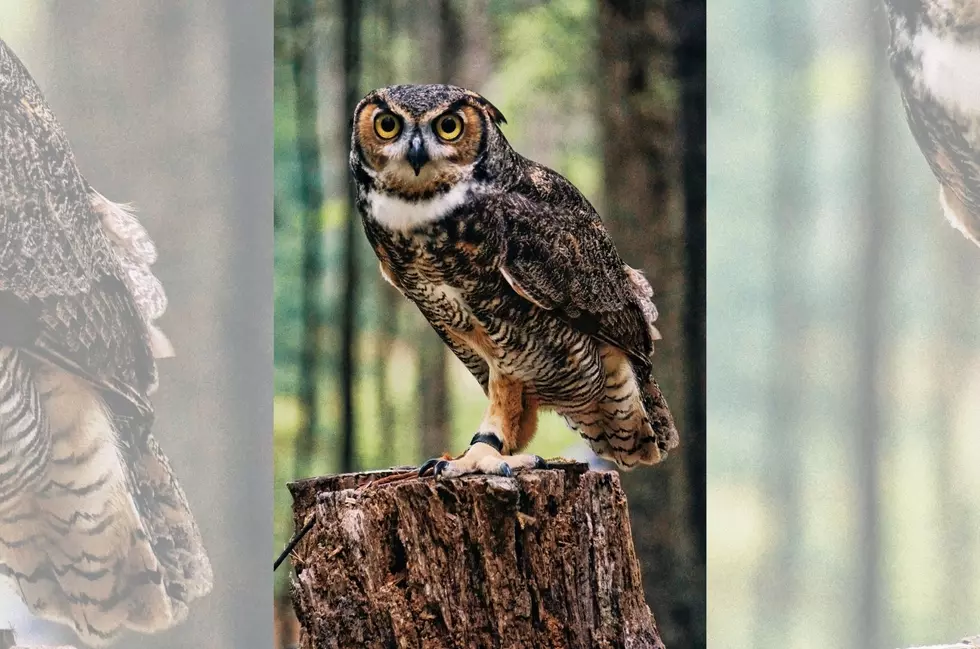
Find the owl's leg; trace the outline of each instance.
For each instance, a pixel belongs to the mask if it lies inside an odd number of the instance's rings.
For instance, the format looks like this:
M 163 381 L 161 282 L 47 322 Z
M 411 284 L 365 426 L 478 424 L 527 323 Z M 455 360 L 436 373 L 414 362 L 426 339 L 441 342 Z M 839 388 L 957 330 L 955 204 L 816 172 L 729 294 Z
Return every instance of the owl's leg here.
M 492 372 L 488 386 L 489 405 L 479 429 L 466 452 L 454 459 L 431 459 L 420 468 L 420 476 L 432 468 L 435 475 L 449 478 L 474 473 L 510 476 L 515 469 L 530 468 L 543 468 L 546 464 L 540 456 L 525 454 L 512 454 L 526 447 L 536 429 L 537 413 L 537 400 L 525 397 L 522 383 L 512 378 Z

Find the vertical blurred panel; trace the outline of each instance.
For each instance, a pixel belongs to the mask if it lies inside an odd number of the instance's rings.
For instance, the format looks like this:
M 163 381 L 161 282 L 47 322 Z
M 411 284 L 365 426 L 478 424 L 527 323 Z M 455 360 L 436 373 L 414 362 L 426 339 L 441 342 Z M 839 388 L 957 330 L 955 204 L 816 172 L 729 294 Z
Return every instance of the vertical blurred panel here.
M 806 306 L 795 286 L 799 279 L 799 255 L 804 246 L 806 224 L 812 216 L 807 194 L 808 175 L 812 170 L 807 147 L 810 140 L 811 111 L 800 108 L 810 93 L 805 72 L 813 57 L 806 5 L 774 2 L 767 22 L 777 73 L 786 82 L 771 87 L 772 138 L 781 145 L 773 151 L 768 168 L 773 186 L 769 226 L 772 231 L 772 368 L 766 415 L 768 428 L 777 431 L 761 459 L 766 468 L 762 488 L 770 502 L 779 504 L 778 522 L 781 532 L 774 541 L 773 563 L 777 569 L 758 573 L 756 601 L 771 607 L 772 615 L 756 619 L 755 635 L 761 641 L 771 638 L 785 640 L 791 630 L 802 577 L 798 561 L 803 535 L 800 513 L 801 408 L 798 388 L 794 381 L 801 371 L 801 341 L 799 333 L 806 317 Z
M 120 646 L 161 647 L 269 647 L 272 641 L 272 604 L 267 563 L 271 556 L 272 466 L 272 4 L 270 0 L 152 3 L 109 0 L 98 3 L 47 3 L 37 6 L 32 27 L 4 35 L 33 73 L 72 143 L 78 165 L 92 186 L 112 200 L 131 203 L 160 250 L 154 269 L 167 291 L 170 306 L 159 323 L 176 348 L 176 357 L 159 361 L 160 389 L 152 396 L 157 415 L 153 429 L 190 500 L 214 568 L 214 591 L 192 605 L 188 621 L 174 629 L 154 636 L 125 635 Z M 9 24 L 4 14 L 26 9 L 3 6 L 0 23 Z
M 886 310 L 889 288 L 889 267 L 886 252 L 892 241 L 893 225 L 889 215 L 894 209 L 889 188 L 889 170 L 882 164 L 886 154 L 886 126 L 884 121 L 887 93 L 881 84 L 870 84 L 863 98 L 865 134 L 860 143 L 858 168 L 863 180 L 857 203 L 859 215 L 864 222 L 859 250 L 860 260 L 857 274 L 858 304 L 855 310 L 856 366 L 855 389 L 863 397 L 856 402 L 857 439 L 854 483 L 858 490 L 858 529 L 859 601 L 857 607 L 858 624 L 853 632 L 852 643 L 856 646 L 865 643 L 882 647 L 888 621 L 884 616 L 882 568 L 881 526 L 882 500 L 880 475 L 883 458 L 882 441 L 887 403 L 881 385 L 886 346 Z M 871 26 L 863 47 L 871 78 L 882 78 L 888 69 L 886 59 L 888 43 L 885 25 L 873 24 L 876 4 L 871 0 L 865 0 L 861 5 Z
M 938 185 L 909 130 L 895 77 L 889 69 L 884 4 L 878 0 L 783 3 L 760 0 L 719 0 L 709 5 L 708 295 L 709 301 L 709 637 L 724 646 L 767 648 L 910 646 L 944 643 L 975 632 L 980 586 L 973 578 L 980 558 L 977 482 L 980 370 L 980 253 L 944 220 L 937 199 Z M 972 2 L 895 2 L 909 12 L 973 7 Z M 976 12 L 963 11 L 961 34 L 975 34 Z

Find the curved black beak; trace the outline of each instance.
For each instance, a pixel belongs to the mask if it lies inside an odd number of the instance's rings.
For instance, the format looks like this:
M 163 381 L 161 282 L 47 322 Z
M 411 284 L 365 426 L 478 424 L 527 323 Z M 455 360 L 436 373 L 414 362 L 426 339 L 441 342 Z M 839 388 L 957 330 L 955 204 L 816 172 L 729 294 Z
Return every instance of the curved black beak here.
M 424 145 L 421 135 L 418 133 L 414 133 L 410 141 L 407 156 L 407 160 L 414 170 L 417 177 L 422 167 L 429 161 L 429 157 Z

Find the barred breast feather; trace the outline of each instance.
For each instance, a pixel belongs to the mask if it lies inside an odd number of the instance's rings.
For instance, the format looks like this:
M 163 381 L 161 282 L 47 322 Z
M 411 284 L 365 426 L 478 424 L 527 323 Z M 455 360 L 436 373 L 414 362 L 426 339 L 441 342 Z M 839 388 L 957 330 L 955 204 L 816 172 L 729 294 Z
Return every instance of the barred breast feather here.
M 526 178 L 547 176 L 548 195 L 541 195 L 541 184 L 530 181 L 512 183 L 505 192 L 491 185 L 470 190 L 461 202 L 410 228 L 391 228 L 398 217 L 383 212 L 366 191 L 362 205 L 365 228 L 387 278 L 417 305 L 428 321 L 486 389 L 490 371 L 514 377 L 525 385 L 525 398 L 559 413 L 599 454 L 627 467 L 659 461 L 678 441 L 674 423 L 652 373 L 653 342 L 661 336 L 654 325 L 657 314 L 649 284 L 641 273 L 624 264 L 593 208 L 566 180 L 536 164 Z

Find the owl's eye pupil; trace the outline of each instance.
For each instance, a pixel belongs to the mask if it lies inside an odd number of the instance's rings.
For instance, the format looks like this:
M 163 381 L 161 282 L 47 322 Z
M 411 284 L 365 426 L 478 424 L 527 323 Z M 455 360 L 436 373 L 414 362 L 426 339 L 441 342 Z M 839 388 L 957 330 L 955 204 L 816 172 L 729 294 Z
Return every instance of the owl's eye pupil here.
M 393 131 L 396 127 L 396 123 L 395 119 L 391 116 L 384 116 L 380 122 L 381 129 L 387 132 Z
M 447 117 L 442 120 L 441 129 L 445 132 L 450 133 L 455 130 L 455 124 L 452 118 Z

